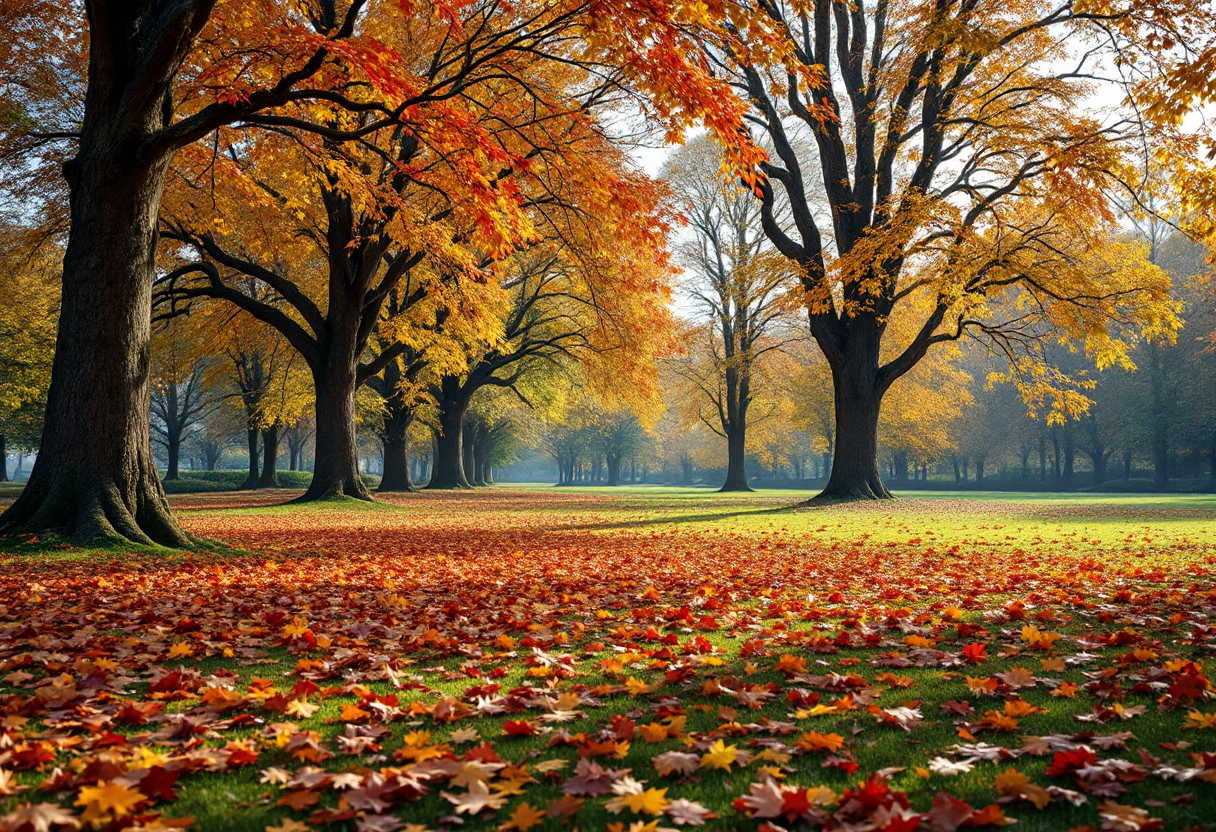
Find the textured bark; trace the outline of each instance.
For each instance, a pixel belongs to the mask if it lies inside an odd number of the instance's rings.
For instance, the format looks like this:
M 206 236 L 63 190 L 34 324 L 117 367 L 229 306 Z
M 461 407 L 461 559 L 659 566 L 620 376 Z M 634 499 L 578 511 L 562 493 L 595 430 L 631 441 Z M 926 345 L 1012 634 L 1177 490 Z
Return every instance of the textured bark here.
M 359 474 L 356 434 L 355 403 L 354 360 L 340 358 L 322 367 L 323 374 L 318 376 L 314 370 L 314 383 L 316 391 L 316 418 L 315 459 L 312 482 L 306 492 L 296 502 L 303 502 L 332 497 L 345 496 L 368 501 L 372 498 Z
M 137 149 L 145 128 L 120 122 L 131 116 L 119 108 L 107 115 L 97 112 L 106 102 L 96 100 L 91 83 L 80 152 L 65 168 L 70 187 L 71 232 L 64 260 L 61 313 L 42 446 L 26 489 L 0 519 L 0 528 L 7 530 L 63 529 L 83 541 L 110 539 L 184 547 L 192 542 L 174 518 L 166 502 L 151 449 L 149 419 L 149 342 L 157 215 L 169 153 L 150 160 Z
M 385 370 L 385 389 L 393 392 L 385 398 L 385 411 L 382 429 L 382 439 L 384 447 L 384 468 L 378 492 L 416 491 L 411 475 L 408 453 L 408 430 L 415 417 L 413 409 L 405 405 L 397 391 L 400 383 L 400 373 L 397 363 L 393 362 Z
M 247 432 L 247 443 L 249 464 L 247 477 L 241 487 L 242 490 L 257 488 L 259 477 L 260 463 L 258 445 L 258 431 L 250 428 Z
M 259 489 L 281 488 L 277 475 L 277 467 L 279 436 L 279 427 L 276 423 L 262 431 L 263 445 L 263 461 L 262 470 L 255 487 Z
M 834 388 L 835 436 L 832 471 L 827 484 L 815 501 L 829 501 L 890 499 L 892 496 L 881 480 L 877 460 L 878 441 L 877 435 L 882 395 L 885 391 L 877 379 L 878 336 L 874 334 L 872 344 L 862 342 L 848 354 L 848 360 L 832 367 Z
M 426 487 L 431 489 L 471 488 L 464 469 L 463 438 L 463 424 L 469 398 L 460 391 L 459 379 L 448 376 L 441 381 L 440 412 L 439 416 L 440 428 L 436 438 L 432 475 Z
M 0 432 L 0 482 L 9 482 L 7 470 L 7 459 L 6 436 Z
M 111 539 L 183 547 L 193 543 L 172 515 L 163 493 L 151 449 L 149 419 L 149 349 L 152 289 L 157 243 L 157 222 L 165 175 L 176 146 L 157 139 L 172 115 L 172 82 L 195 37 L 209 17 L 214 0 L 180 0 L 174 3 L 92 0 L 86 4 L 90 35 L 90 62 L 77 155 L 63 167 L 69 188 L 70 230 L 64 259 L 59 326 L 41 450 L 24 492 L 0 518 L 3 531 L 65 530 L 81 540 Z
M 749 492 L 753 490 L 748 483 L 745 467 L 746 441 L 746 423 L 742 421 L 736 421 L 727 431 L 728 457 L 727 475 L 720 492 Z

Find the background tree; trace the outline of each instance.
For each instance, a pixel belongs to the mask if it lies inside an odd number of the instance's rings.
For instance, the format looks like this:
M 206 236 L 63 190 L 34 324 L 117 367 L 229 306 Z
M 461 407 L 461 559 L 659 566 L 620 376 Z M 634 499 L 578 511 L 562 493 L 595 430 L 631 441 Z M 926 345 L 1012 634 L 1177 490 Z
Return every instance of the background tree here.
M 178 480 L 180 459 L 183 442 L 191 430 L 221 404 L 222 392 L 218 389 L 221 375 L 221 363 L 212 356 L 199 351 L 209 340 L 190 329 L 191 320 L 176 318 L 163 323 L 152 336 L 151 423 L 153 439 L 164 448 L 166 456 L 165 481 Z
M 744 173 L 755 185 L 767 237 L 800 272 L 814 335 L 833 373 L 836 455 L 824 498 L 889 497 L 877 470 L 878 428 L 883 395 L 936 345 L 969 335 L 1033 353 L 1039 337 L 1020 337 L 1032 324 L 1086 343 L 1100 362 L 1116 362 L 1126 350 L 1118 335 L 1144 329 L 1168 331 L 1176 325 L 1165 276 L 1145 262 L 1142 250 L 1110 242 L 1116 233 L 1111 197 L 1136 186 L 1134 161 L 1141 126 L 1088 114 L 1087 99 L 1098 82 L 1089 69 L 1101 56 L 1070 45 L 1092 16 L 1071 5 L 907 1 L 893 4 L 763 4 L 744 27 L 724 22 L 710 54 L 750 106 L 748 121 L 774 149 L 771 159 Z M 884 338 L 892 313 L 911 304 L 924 312 L 911 338 L 897 343 Z M 814 196 L 821 186 L 831 211 L 827 225 L 816 214 Z M 787 229 L 774 218 L 777 204 L 788 204 L 793 219 Z M 993 302 L 1002 297 L 1019 297 L 1017 305 Z
M 780 349 L 785 340 L 775 333 L 788 311 L 786 294 L 795 282 L 783 257 L 763 257 L 768 243 L 762 230 L 761 205 L 741 185 L 723 180 L 724 155 L 709 135 L 700 135 L 672 153 L 659 175 L 670 184 L 678 207 L 687 220 L 691 238 L 677 246 L 677 256 L 686 273 L 680 288 L 697 305 L 699 326 L 689 330 L 688 359 L 675 364 L 698 396 L 706 398 L 715 417 L 705 423 L 727 440 L 727 474 L 721 491 L 748 491 L 746 460 L 748 414 L 759 378 L 756 369 L 766 353 Z
M 40 240 L 21 227 L 10 226 L 0 229 L 0 482 L 8 482 L 7 454 L 10 449 L 25 452 L 39 448 L 41 438 L 47 386 L 50 376 L 58 308 L 58 298 L 54 278 L 61 250 L 50 240 Z
M 6 101 L 19 117 L 5 119 L 0 130 L 0 152 L 10 167 L 61 165 L 69 191 L 70 226 L 62 273 L 62 304 L 42 448 L 26 489 L 2 517 L 4 528 L 66 528 L 82 539 L 115 538 L 180 546 L 191 542 L 173 517 L 161 490 L 150 442 L 148 353 L 159 209 L 165 176 L 176 153 L 224 125 L 240 120 L 250 126 L 256 113 L 312 125 L 302 111 L 274 114 L 267 112 L 324 96 L 329 103 L 347 102 L 344 92 L 351 83 L 382 88 L 392 71 L 373 59 L 375 72 L 338 56 L 352 54 L 332 47 L 349 39 L 370 58 L 381 52 L 375 39 L 361 40 L 367 26 L 356 26 L 365 3 L 319 5 L 302 18 L 291 5 L 184 0 L 174 3 L 89 0 L 85 5 L 89 36 L 82 33 L 78 6 L 47 3 L 18 4 L 6 36 L 20 45 L 0 50 L 0 77 L 28 75 L 22 64 L 53 64 L 49 85 L 12 84 Z M 66 86 L 57 77 L 84 78 L 84 49 L 88 48 L 87 81 L 81 109 L 47 106 L 61 98 Z

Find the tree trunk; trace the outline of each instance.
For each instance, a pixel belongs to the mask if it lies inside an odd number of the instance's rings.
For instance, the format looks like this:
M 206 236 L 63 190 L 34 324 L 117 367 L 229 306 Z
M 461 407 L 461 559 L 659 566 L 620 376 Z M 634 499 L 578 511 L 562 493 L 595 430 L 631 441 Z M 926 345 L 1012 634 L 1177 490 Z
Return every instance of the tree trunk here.
M 3 433 L 0 433 L 0 482 L 9 482 L 7 470 L 7 460 L 6 437 Z
M 280 482 L 277 477 L 277 456 L 279 440 L 279 427 L 277 423 L 263 430 L 262 434 L 263 440 L 263 463 L 261 475 L 255 487 L 261 489 L 281 488 Z
M 412 411 L 404 408 L 394 409 L 391 399 L 387 402 L 389 409 L 384 418 L 383 434 L 384 450 L 384 469 L 378 492 L 417 492 L 411 476 L 407 433 L 414 416 Z
M 986 457 L 981 455 L 976 458 L 976 481 L 977 487 L 983 485 Z
M 312 371 L 316 395 L 316 425 L 313 476 L 309 488 L 296 502 L 344 496 L 364 500 L 372 500 L 359 472 L 355 412 L 355 376 L 352 336 L 348 350 L 331 348 L 325 365 Z
M 1107 456 L 1104 448 L 1098 448 L 1091 458 L 1094 470 L 1094 485 L 1097 486 L 1105 483 L 1107 475 L 1106 469 L 1107 465 Z
M 462 425 L 461 451 L 462 455 L 462 466 L 466 479 L 470 480 L 469 484 L 476 486 L 485 485 L 478 479 L 478 468 L 476 454 L 475 429 L 470 425 Z
M 164 479 L 167 481 L 173 481 L 179 479 L 180 452 L 180 435 L 175 431 L 170 431 L 167 437 L 166 445 L 167 461 L 166 473 Z
M 1066 491 L 1073 491 L 1074 483 L 1075 455 L 1075 445 L 1072 436 L 1071 431 L 1065 431 L 1064 438 L 1064 464 L 1061 482 L 1062 489 Z
M 719 492 L 749 492 L 753 490 L 748 483 L 745 467 L 746 436 L 744 423 L 736 423 L 727 430 L 728 456 L 728 463 L 725 481 Z
M 3 531 L 65 530 L 83 541 L 110 539 L 184 547 L 192 542 L 173 516 L 163 493 L 151 447 L 149 415 L 149 351 L 152 283 L 154 278 L 159 205 L 171 150 L 151 151 L 144 146 L 144 138 L 163 123 L 160 94 L 139 114 L 120 104 L 123 91 L 90 77 L 79 152 L 64 168 L 70 188 L 71 230 L 63 264 L 61 312 L 42 445 L 26 488 L 0 519 Z M 119 74 L 128 67 L 109 68 Z
M 682 484 L 686 486 L 692 485 L 693 470 L 693 466 L 690 460 L 686 459 L 681 459 L 682 475 Z
M 258 431 L 255 429 L 247 429 L 247 439 L 249 466 L 247 477 L 241 488 L 243 490 L 256 488 L 259 480 L 259 475 L 260 465 L 258 447 Z
M 877 343 L 874 343 L 874 362 L 859 361 L 859 356 L 839 367 L 833 366 L 835 434 L 833 467 L 828 483 L 815 500 L 825 501 L 891 499 L 891 495 L 881 480 L 877 460 L 877 433 L 882 394 L 874 376 L 877 363 Z
M 621 462 L 620 458 L 613 454 L 609 454 L 606 458 L 607 476 L 607 485 L 614 487 L 620 485 L 620 468 Z
M 459 391 L 459 379 L 445 377 L 440 384 L 444 394 L 441 399 L 439 419 L 440 429 L 436 438 L 432 477 L 427 485 L 427 489 L 447 489 L 470 488 L 463 465 L 463 423 L 468 401 Z

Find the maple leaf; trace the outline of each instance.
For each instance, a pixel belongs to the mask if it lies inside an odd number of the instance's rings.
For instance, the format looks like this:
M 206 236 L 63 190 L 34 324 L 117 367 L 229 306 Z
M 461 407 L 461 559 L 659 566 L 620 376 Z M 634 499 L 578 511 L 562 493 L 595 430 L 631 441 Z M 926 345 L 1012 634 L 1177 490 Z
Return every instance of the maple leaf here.
M 310 832 L 311 827 L 297 820 L 286 818 L 279 824 L 265 827 L 265 832 Z
M 134 813 L 134 811 L 146 798 L 141 792 L 122 783 L 101 781 L 95 786 L 87 786 L 82 788 L 74 805 L 85 807 L 81 818 L 90 821 L 110 817 L 125 817 Z
M 704 825 L 705 821 L 716 817 L 716 815 L 700 803 L 680 798 L 669 802 L 665 810 L 666 815 L 677 825 L 684 825 L 697 826 Z
M 1204 730 L 1216 728 L 1216 714 L 1212 713 L 1203 713 L 1196 709 L 1190 709 L 1187 713 L 1185 721 L 1182 727 L 1185 730 Z
M 1104 832 L 1151 832 L 1162 829 L 1164 825 L 1162 819 L 1152 818 L 1145 809 L 1119 804 L 1109 800 L 1099 805 L 1098 810 Z
M 526 832 L 533 827 L 538 825 L 546 819 L 546 812 L 536 808 L 527 802 L 523 802 L 516 806 L 509 819 L 497 828 L 502 832 Z
M 844 737 L 837 734 L 824 734 L 814 731 L 810 731 L 801 735 L 797 742 L 797 747 L 811 752 L 824 751 L 831 753 L 837 752 L 844 742 Z
M 731 766 L 739 759 L 738 747 L 734 745 L 725 745 L 723 740 L 719 739 L 707 748 L 700 760 L 699 768 L 730 770 Z
M 785 790 L 772 778 L 767 777 L 762 781 L 749 784 L 749 794 L 738 798 L 734 802 L 735 808 L 756 818 L 778 818 L 784 813 L 785 799 Z
M 306 719 L 312 716 L 321 707 L 318 704 L 310 703 L 303 699 L 293 699 L 288 702 L 285 712 L 290 716 L 294 716 L 301 719 Z
M 628 770 L 605 769 L 589 758 L 583 757 L 578 761 L 573 775 L 563 783 L 561 789 L 564 794 L 572 796 L 590 796 L 607 794 L 612 792 L 614 784 L 628 774 Z
M 476 780 L 470 784 L 467 792 L 456 794 L 442 791 L 441 796 L 448 800 L 455 808 L 457 814 L 466 814 L 475 815 L 487 809 L 496 811 L 505 805 L 508 798 L 503 795 L 491 793 L 486 783 L 481 780 Z
M 0 829 L 9 830 L 13 832 L 50 832 L 54 829 L 68 828 L 79 829 L 83 822 L 69 811 L 54 803 L 41 803 L 31 804 L 25 803 L 6 814 L 0 816 Z
M 1006 672 L 994 674 L 994 678 L 998 679 L 1014 689 L 1031 687 L 1035 686 L 1036 680 L 1033 674 L 1026 668 L 1015 667 Z
M 970 821 L 973 815 L 973 809 L 967 802 L 944 791 L 940 791 L 935 794 L 933 805 L 929 812 L 929 820 L 933 827 L 944 832 L 953 832 Z
M 654 756 L 651 761 L 653 766 L 658 774 L 664 777 L 676 774 L 687 776 L 693 774 L 700 766 L 700 759 L 696 754 L 684 752 L 672 751 Z
M 930 771 L 945 776 L 955 776 L 967 773 L 973 769 L 973 765 L 967 761 L 959 762 L 955 762 L 943 757 L 938 756 L 931 760 L 928 767 Z
M 635 814 L 644 814 L 653 816 L 662 814 L 670 802 L 666 797 L 667 788 L 659 789 L 650 788 L 643 791 L 639 789 L 635 791 L 631 790 L 607 801 L 606 806 L 609 812 L 616 814 L 626 808 Z
M 1031 802 L 1040 810 L 1044 809 L 1051 800 L 1047 790 L 1031 782 L 1028 777 L 1015 769 L 1011 768 L 996 777 L 994 787 L 998 794 L 1022 798 Z
M 13 772 L 0 768 L 0 797 L 4 797 L 11 796 L 27 788 L 26 786 L 16 783 Z

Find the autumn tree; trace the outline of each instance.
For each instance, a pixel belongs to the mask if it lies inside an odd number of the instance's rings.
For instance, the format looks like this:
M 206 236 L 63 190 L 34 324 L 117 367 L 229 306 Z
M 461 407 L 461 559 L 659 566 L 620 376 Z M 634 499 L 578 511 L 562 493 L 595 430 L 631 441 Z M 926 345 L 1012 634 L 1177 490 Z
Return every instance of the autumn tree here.
M 895 382 L 939 345 L 970 336 L 1006 347 L 1013 355 L 1033 354 L 1042 337 L 1082 342 L 1100 364 L 1120 361 L 1126 333 L 1176 327 L 1166 276 L 1146 262 L 1142 248 L 1117 242 L 1113 196 L 1138 188 L 1136 160 L 1144 132 L 1130 109 L 1105 118 L 1094 97 L 1105 83 L 1097 65 L 1110 56 L 1101 39 L 1104 14 L 1069 4 L 907 1 L 894 3 L 749 4 L 742 23 L 728 16 L 708 52 L 750 107 L 746 122 L 773 150 L 770 159 L 743 173 L 754 182 L 767 237 L 800 273 L 812 332 L 832 370 L 836 432 L 833 471 L 822 497 L 836 499 L 889 497 L 876 468 L 882 398 Z M 910 304 L 924 311 L 912 338 L 895 345 L 885 338 L 892 314 Z M 793 222 L 780 224 L 773 212 L 788 203 Z M 816 210 L 819 188 L 827 200 L 827 212 Z
M 726 439 L 728 465 L 722 491 L 750 491 L 745 468 L 748 415 L 759 379 L 756 369 L 767 353 L 781 349 L 786 340 L 776 331 L 789 312 L 786 295 L 794 282 L 784 258 L 764 255 L 769 245 L 762 229 L 761 204 L 736 182 L 725 181 L 721 175 L 725 159 L 710 136 L 701 134 L 669 157 L 660 174 L 671 186 L 679 209 L 687 220 L 689 239 L 677 246 L 677 254 L 686 274 L 682 289 L 697 306 L 700 325 L 690 333 L 687 360 L 676 360 L 680 373 L 714 413 L 707 425 Z
M 87 44 L 87 83 L 79 116 L 47 106 L 60 87 L 16 85 L 11 103 L 21 117 L 5 120 L 0 151 L 31 166 L 69 157 L 62 169 L 69 190 L 70 228 L 63 268 L 62 308 L 42 449 L 26 489 L 4 515 L 5 528 L 66 528 L 82 539 L 115 538 L 180 546 L 190 542 L 164 501 L 150 447 L 148 349 L 160 203 L 165 177 L 177 152 L 226 124 L 289 123 L 302 128 L 331 129 L 310 119 L 306 104 L 323 100 L 330 106 L 358 105 L 347 94 L 356 89 L 392 87 L 393 73 L 362 19 L 366 3 L 262 4 L 192 0 L 170 3 L 90 0 L 84 4 L 87 39 L 75 4 L 19 3 L 18 25 L 5 33 L 22 47 L 0 50 L 5 76 L 22 72 L 17 63 L 58 61 L 56 69 L 76 68 Z M 54 153 L 45 150 L 50 141 L 62 141 Z
M 23 227 L 13 225 L 0 230 L 0 482 L 8 482 L 7 453 L 10 448 L 25 451 L 37 449 L 42 435 L 46 390 L 50 375 L 57 317 L 57 293 L 53 279 L 61 251 L 53 240 L 41 240 Z

